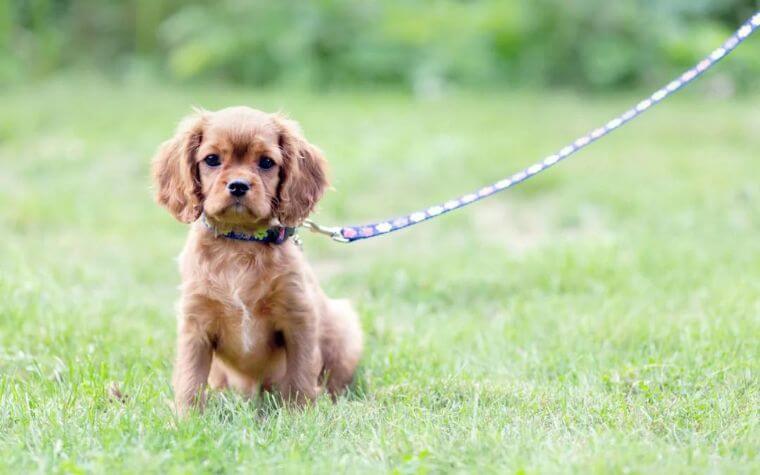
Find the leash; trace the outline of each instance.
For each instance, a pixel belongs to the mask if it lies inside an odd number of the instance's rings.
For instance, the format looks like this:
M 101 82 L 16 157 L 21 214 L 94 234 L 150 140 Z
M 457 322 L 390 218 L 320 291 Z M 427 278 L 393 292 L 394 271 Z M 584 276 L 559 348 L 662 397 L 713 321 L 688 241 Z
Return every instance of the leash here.
M 491 185 L 485 186 L 473 192 L 431 207 L 389 220 L 361 225 L 340 227 L 320 225 L 310 220 L 305 220 L 301 226 L 317 233 L 329 236 L 335 241 L 346 243 L 375 237 L 393 232 L 415 225 L 460 208 L 517 185 L 546 170 L 641 115 L 650 108 L 689 84 L 734 50 L 760 26 L 760 10 L 740 26 L 732 36 L 705 58 L 663 87 L 622 114 L 612 119 L 604 125 L 577 139 L 554 154 L 547 156 L 543 160 Z

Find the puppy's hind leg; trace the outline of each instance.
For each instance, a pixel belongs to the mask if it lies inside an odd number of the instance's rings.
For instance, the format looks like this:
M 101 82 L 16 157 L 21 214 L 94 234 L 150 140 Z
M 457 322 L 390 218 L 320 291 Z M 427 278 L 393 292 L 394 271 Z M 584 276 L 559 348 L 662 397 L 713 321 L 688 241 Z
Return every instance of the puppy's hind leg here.
M 258 393 L 259 385 L 255 379 L 243 374 L 227 365 L 220 359 L 216 356 L 214 356 L 208 378 L 208 384 L 211 389 L 222 391 L 222 390 L 231 389 L 248 399 L 255 397 Z
M 213 356 L 211 366 L 208 378 L 208 384 L 211 389 L 216 390 L 225 390 L 229 385 L 226 371 L 218 357 Z
M 342 393 L 352 380 L 362 352 L 363 340 L 361 329 L 358 317 L 348 300 L 328 300 L 325 313 L 321 321 L 320 344 L 324 364 L 322 376 L 326 379 L 326 386 L 329 393 L 334 397 Z

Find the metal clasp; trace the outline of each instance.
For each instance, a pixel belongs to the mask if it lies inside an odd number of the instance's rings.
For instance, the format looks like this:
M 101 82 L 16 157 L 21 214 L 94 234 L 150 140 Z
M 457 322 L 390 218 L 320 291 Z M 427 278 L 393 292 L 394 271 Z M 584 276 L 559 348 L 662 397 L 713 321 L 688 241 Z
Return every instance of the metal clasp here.
M 320 225 L 306 218 L 300 226 L 308 229 L 313 232 L 320 234 L 326 235 L 330 237 L 335 241 L 345 243 L 351 242 L 341 234 L 341 229 L 343 228 L 332 226 L 326 226 Z

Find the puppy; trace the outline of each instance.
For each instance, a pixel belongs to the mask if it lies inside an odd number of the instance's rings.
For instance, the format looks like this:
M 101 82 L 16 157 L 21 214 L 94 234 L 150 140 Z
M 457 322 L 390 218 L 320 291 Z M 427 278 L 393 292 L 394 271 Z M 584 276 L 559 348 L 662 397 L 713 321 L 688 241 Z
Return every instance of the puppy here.
M 338 395 L 351 381 L 362 350 L 362 336 L 357 316 L 346 301 L 329 299 L 321 290 L 299 247 L 289 238 L 295 228 L 309 215 L 327 187 L 325 161 L 320 151 L 304 139 L 296 123 L 281 117 L 241 106 L 215 111 L 198 111 L 181 122 L 174 137 L 162 144 L 152 162 L 157 201 L 177 219 L 191 225 L 189 236 L 178 261 L 182 280 L 179 307 L 177 353 L 173 379 L 177 411 L 183 415 L 190 407 L 204 408 L 206 384 L 216 389 L 230 387 L 252 396 L 262 388 L 279 391 L 287 400 L 302 403 L 315 399 L 324 387 L 333 396 Z

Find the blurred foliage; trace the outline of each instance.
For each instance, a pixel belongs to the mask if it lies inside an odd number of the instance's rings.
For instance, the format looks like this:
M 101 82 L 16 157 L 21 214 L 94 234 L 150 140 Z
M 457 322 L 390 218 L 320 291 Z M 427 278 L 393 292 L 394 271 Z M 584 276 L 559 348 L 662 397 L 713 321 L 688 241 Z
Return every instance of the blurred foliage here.
M 280 83 L 326 88 L 369 85 L 400 86 L 420 92 L 434 92 L 450 84 L 474 87 L 530 86 L 561 86 L 594 90 L 657 84 L 701 58 L 719 44 L 760 5 L 759 0 L 476 0 L 385 0 L 251 1 L 109 0 L 7 0 L 0 3 L 0 82 L 20 82 L 71 69 L 94 69 L 115 76 L 153 75 L 178 81 L 214 80 L 249 85 Z M 738 61 L 731 61 L 727 69 L 737 86 L 756 85 L 760 70 L 760 41 L 751 41 L 737 52 Z

